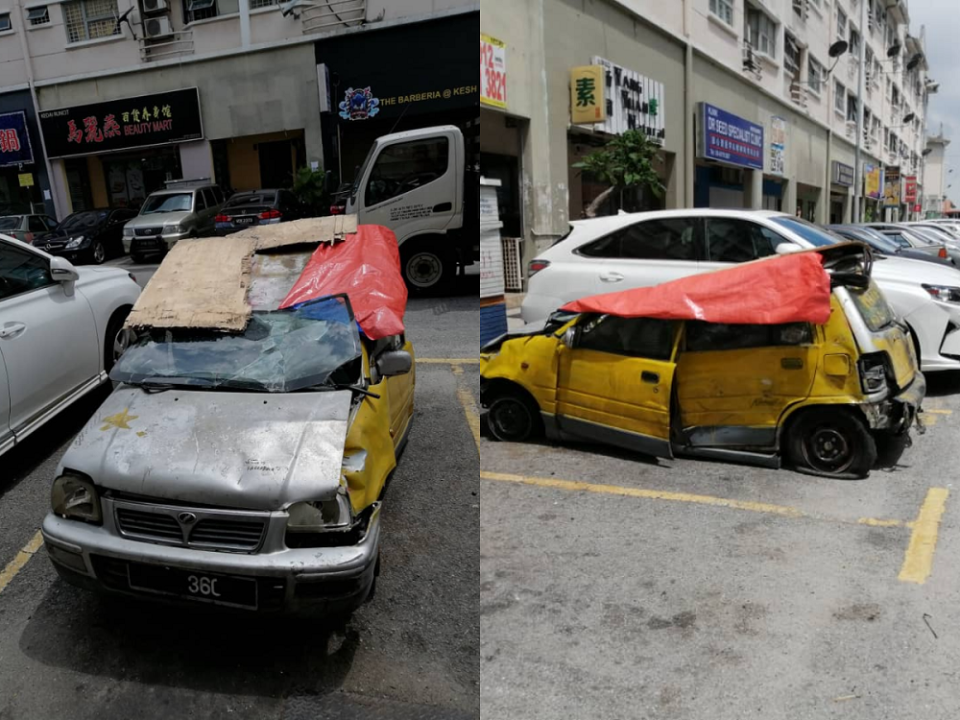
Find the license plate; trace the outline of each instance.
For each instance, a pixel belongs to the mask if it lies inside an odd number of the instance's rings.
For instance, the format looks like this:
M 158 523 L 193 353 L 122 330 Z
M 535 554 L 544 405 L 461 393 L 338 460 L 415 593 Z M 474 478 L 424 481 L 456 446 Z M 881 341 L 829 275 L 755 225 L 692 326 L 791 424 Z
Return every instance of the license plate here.
M 128 581 L 131 589 L 159 594 L 170 595 L 198 601 L 252 609 L 256 609 L 258 604 L 256 579 L 241 577 L 206 573 L 167 567 L 129 563 L 128 568 Z
M 247 224 L 251 224 L 254 222 L 254 218 L 250 217 L 239 217 L 234 219 L 234 223 L 240 225 Z

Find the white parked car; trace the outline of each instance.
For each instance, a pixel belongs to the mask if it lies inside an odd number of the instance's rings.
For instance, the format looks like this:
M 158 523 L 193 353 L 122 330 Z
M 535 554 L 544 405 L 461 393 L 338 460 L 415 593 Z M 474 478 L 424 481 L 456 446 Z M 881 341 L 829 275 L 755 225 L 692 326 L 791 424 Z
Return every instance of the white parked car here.
M 118 268 L 102 267 L 75 267 L 64 258 L 52 256 L 6 235 L 0 235 L 0 456 L 76 400 L 108 380 L 108 372 L 124 348 L 123 322 L 141 292 L 132 275 Z
M 769 211 L 690 209 L 630 214 L 571 222 L 572 231 L 530 263 L 528 290 L 521 309 L 521 318 L 528 323 L 541 321 L 569 301 L 596 294 L 659 284 L 670 280 L 768 256 L 841 242 L 842 238 L 808 222 L 786 214 Z M 890 303 L 909 327 L 924 372 L 960 368 L 960 270 L 909 259 L 877 256 L 872 275 Z

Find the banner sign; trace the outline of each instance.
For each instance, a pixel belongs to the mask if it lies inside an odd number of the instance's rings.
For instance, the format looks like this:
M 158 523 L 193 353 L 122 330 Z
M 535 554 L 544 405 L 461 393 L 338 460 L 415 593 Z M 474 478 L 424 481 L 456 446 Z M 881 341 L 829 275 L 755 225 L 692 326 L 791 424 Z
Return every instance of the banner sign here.
M 706 103 L 700 103 L 701 137 L 701 156 L 707 159 L 720 161 L 752 169 L 763 170 L 764 130 L 762 126 Z
M 598 56 L 592 58 L 592 64 L 602 66 L 604 71 L 604 85 L 606 101 L 606 118 L 597 130 L 614 135 L 619 135 L 628 130 L 639 130 L 651 140 L 661 145 L 665 138 L 664 107 L 664 87 L 662 83 L 652 80 Z
M 882 185 L 881 171 L 879 166 L 865 163 L 863 166 L 864 182 L 864 195 L 868 198 L 877 200 L 881 199 Z
M 9 113 L 0 114 L 0 167 L 16 166 L 22 164 L 32 164 L 34 159 L 25 117 L 23 110 Z
M 883 203 L 884 207 L 898 207 L 901 202 L 901 176 L 899 167 L 884 167 L 884 174 Z
M 503 109 L 507 108 L 506 86 L 505 43 L 490 36 L 480 33 L 480 62 L 481 104 Z
M 776 116 L 771 116 L 771 122 L 770 145 L 770 163 L 769 174 L 781 176 L 785 174 L 785 152 L 786 130 L 787 123 L 786 119 Z
M 914 204 L 917 199 L 917 176 L 903 176 L 903 183 L 904 188 L 903 195 L 903 202 L 907 204 Z
M 832 183 L 843 186 L 850 187 L 854 185 L 854 168 L 838 161 L 833 161 L 832 166 L 832 174 L 831 179 Z
M 41 128 L 49 157 L 53 158 L 197 140 L 203 138 L 198 89 L 193 88 L 55 110 L 41 111 L 39 115 Z
M 599 65 L 572 67 L 570 73 L 571 113 L 571 123 L 576 124 L 586 124 L 604 122 L 607 116 L 606 110 L 607 106 L 605 96 L 605 72 L 603 66 Z

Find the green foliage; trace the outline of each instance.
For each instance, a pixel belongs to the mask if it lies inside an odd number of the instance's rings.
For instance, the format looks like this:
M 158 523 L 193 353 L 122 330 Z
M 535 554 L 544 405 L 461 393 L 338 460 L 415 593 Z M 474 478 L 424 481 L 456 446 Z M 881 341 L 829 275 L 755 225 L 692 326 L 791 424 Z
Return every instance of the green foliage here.
M 301 203 L 311 209 L 318 214 L 327 214 L 329 205 L 329 200 L 325 180 L 325 173 L 321 170 L 313 170 L 308 167 L 303 167 L 298 170 L 293 179 L 293 191 Z
M 613 189 L 636 188 L 648 189 L 656 198 L 661 197 L 664 189 L 654 166 L 654 159 L 661 148 L 638 130 L 629 130 L 612 139 L 603 147 L 571 166 L 591 175 L 601 182 L 609 184 Z

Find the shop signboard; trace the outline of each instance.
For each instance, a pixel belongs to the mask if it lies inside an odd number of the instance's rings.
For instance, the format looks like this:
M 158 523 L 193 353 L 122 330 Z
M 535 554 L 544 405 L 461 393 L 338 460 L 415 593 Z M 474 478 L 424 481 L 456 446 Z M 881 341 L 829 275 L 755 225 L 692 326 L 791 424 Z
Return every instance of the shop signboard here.
M 603 66 L 599 65 L 590 65 L 570 68 L 571 115 L 571 123 L 576 124 L 587 124 L 604 122 L 606 120 L 605 73 Z
M 764 128 L 760 125 L 706 103 L 700 103 L 701 143 L 701 155 L 704 159 L 719 161 L 756 170 L 763 170 L 764 148 Z
M 865 163 L 863 166 L 864 182 L 864 196 L 871 199 L 878 200 L 881 198 L 882 184 L 881 170 L 879 166 L 872 164 Z
M 40 123 L 48 154 L 52 158 L 91 154 L 101 152 L 198 140 L 203 138 L 198 89 L 192 88 L 54 110 L 39 112 Z
M 0 167 L 16 166 L 33 163 L 34 159 L 27 126 L 25 113 L 21 111 L 0 114 Z
M 854 168 L 838 161 L 833 161 L 832 165 L 831 182 L 834 184 L 847 187 L 853 186 L 854 182 Z
M 770 159 L 769 174 L 773 175 L 782 176 L 785 174 L 785 155 L 786 133 L 787 122 L 785 118 L 772 115 L 771 120 L 770 147 Z
M 903 176 L 903 202 L 907 204 L 914 204 L 917 199 L 917 176 Z
M 884 167 L 883 207 L 898 207 L 901 202 L 901 182 L 900 167 Z
M 480 100 L 481 104 L 502 109 L 507 108 L 506 83 L 505 43 L 496 38 L 480 33 L 480 73 L 481 93 Z
M 662 144 L 665 138 L 664 107 L 664 88 L 663 84 L 598 56 L 592 58 L 592 64 L 602 66 L 604 70 L 604 82 L 606 101 L 606 117 L 602 124 L 595 127 L 597 130 L 614 135 L 619 135 L 628 130 L 634 129 L 639 130 L 651 140 L 658 144 Z

